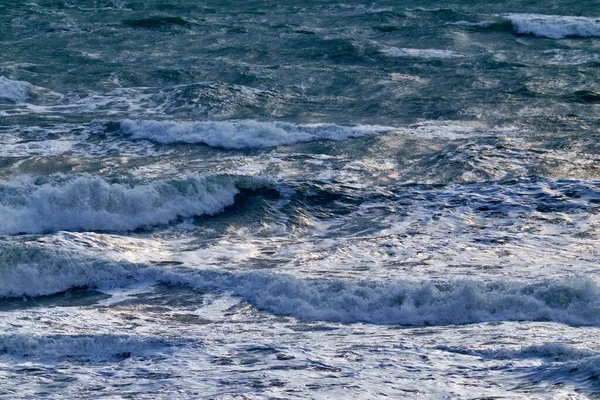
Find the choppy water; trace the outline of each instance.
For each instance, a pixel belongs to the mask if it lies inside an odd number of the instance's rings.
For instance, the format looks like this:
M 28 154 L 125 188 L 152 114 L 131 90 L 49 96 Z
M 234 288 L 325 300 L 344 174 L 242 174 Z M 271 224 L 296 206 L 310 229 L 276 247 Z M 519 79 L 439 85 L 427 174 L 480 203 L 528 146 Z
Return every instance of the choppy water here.
M 588 0 L 484 1 L 279 2 L 118 0 L 4 0 L 0 6 L 0 399 L 112 398 L 182 399 L 405 398 L 595 398 L 600 396 L 600 119 L 600 5 Z

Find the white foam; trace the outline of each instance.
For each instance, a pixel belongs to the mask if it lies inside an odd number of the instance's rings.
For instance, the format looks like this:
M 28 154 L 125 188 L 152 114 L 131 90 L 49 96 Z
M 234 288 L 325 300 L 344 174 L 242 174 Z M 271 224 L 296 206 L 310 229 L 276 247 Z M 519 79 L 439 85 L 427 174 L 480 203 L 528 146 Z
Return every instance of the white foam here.
M 443 59 L 460 58 L 465 57 L 465 55 L 454 51 L 441 49 L 429 49 L 407 48 L 398 48 L 390 46 L 385 46 L 387 47 L 383 47 L 381 51 L 386 55 L 392 57 L 413 58 L 436 59 Z
M 24 81 L 12 80 L 0 75 L 0 100 L 7 100 L 12 102 L 21 103 L 25 102 L 29 96 L 29 92 L 32 87 L 30 83 Z
M 515 32 L 521 34 L 531 34 L 540 37 L 544 37 L 554 39 L 561 39 L 567 37 L 600 37 L 600 18 L 551 15 L 531 14 L 508 14 L 503 16 L 510 20 Z
M 121 131 L 131 139 L 145 139 L 161 144 L 184 143 L 200 143 L 215 147 L 231 149 L 260 148 L 292 144 L 302 142 L 321 140 L 340 140 L 385 132 L 391 128 L 376 126 L 359 126 L 351 127 L 332 124 L 310 124 L 302 125 L 280 122 L 261 122 L 255 121 L 221 122 L 208 121 L 200 122 L 178 122 L 168 121 L 134 120 L 121 120 Z
M 22 178 L 11 181 L 0 182 L 0 234 L 37 233 L 64 230 L 108 230 L 113 231 L 134 230 L 138 228 L 168 223 L 178 218 L 217 214 L 234 202 L 234 198 L 238 191 L 237 185 L 252 184 L 251 179 L 228 176 L 200 177 L 190 176 L 183 180 L 155 181 L 144 183 L 112 183 L 107 180 L 89 175 L 79 175 L 70 177 L 58 176 L 36 179 Z
M 584 278 L 567 278 L 528 283 L 500 280 L 488 282 L 459 280 L 446 282 L 397 280 L 388 282 L 356 281 L 337 279 L 305 279 L 279 274 L 269 274 L 261 272 L 231 273 L 212 270 L 173 270 L 151 266 L 86 259 L 67 253 L 56 253 L 31 247 L 3 246 L 0 250 L 0 296 L 42 295 L 63 291 L 75 286 L 119 285 L 124 283 L 152 281 L 189 287 L 202 292 L 219 291 L 228 292 L 266 312 L 294 317 L 303 320 L 317 320 L 348 323 L 359 322 L 400 325 L 431 325 L 462 324 L 489 321 L 552 321 L 580 325 L 600 325 L 600 288 L 594 281 Z

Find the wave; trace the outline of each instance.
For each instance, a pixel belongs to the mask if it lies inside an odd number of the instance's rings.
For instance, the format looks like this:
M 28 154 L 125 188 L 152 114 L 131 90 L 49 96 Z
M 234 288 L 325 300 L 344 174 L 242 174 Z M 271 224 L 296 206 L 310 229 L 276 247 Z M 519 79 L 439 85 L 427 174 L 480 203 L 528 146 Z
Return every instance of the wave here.
M 170 344 L 165 343 L 164 339 L 148 337 L 142 338 L 133 336 L 106 334 L 84 335 L 37 335 L 5 334 L 0 336 L 0 355 L 4 354 L 14 358 L 25 358 L 29 361 L 50 359 L 86 361 L 103 361 L 120 360 L 134 356 L 156 355 L 157 350 L 165 351 Z
M 540 37 L 544 37 L 554 39 L 561 39 L 567 37 L 600 37 L 600 18 L 549 15 L 531 14 L 509 14 L 504 17 L 511 21 L 514 31 L 519 34 L 531 34 Z
M 332 124 L 310 124 L 302 125 L 280 122 L 241 121 L 237 122 L 215 122 L 211 121 L 199 122 L 178 122 L 168 121 L 134 120 L 125 119 L 120 122 L 120 127 L 123 134 L 134 140 L 144 139 L 163 144 L 186 143 L 190 144 L 199 143 L 214 147 L 230 149 L 264 148 L 320 140 L 340 140 L 385 132 L 393 128 L 377 126 L 359 126 L 351 127 Z
M 16 245 L 4 243 L 0 245 L 0 297 L 43 296 L 63 292 L 76 287 L 94 286 L 103 282 L 122 283 L 135 276 L 139 279 L 140 275 L 140 267 L 132 263 L 107 261 L 86 257 L 77 256 L 72 253 L 51 251 L 40 247 L 27 245 Z
M 233 273 L 212 270 L 172 269 L 157 266 L 89 259 L 69 253 L 59 253 L 32 246 L 0 246 L 0 296 L 6 297 L 47 295 L 67 290 L 72 287 L 107 285 L 121 285 L 131 281 L 144 282 L 152 281 L 172 285 L 181 285 L 203 292 L 227 292 L 265 312 L 308 320 L 352 323 L 356 322 L 410 326 L 462 324 L 492 321 L 552 321 L 576 325 L 600 325 L 600 286 L 588 278 L 576 278 L 549 280 L 532 283 L 499 280 L 490 282 L 472 281 L 395 281 L 389 282 L 299 278 L 287 275 L 258 272 Z
M 509 29 L 518 34 L 531 35 L 553 39 L 562 39 L 568 37 L 600 37 L 600 18 L 534 14 L 506 14 L 504 15 L 497 15 L 498 20 L 488 20 L 480 22 L 475 22 L 461 21 L 448 23 L 448 25 L 456 25 L 477 28 L 507 30 Z
M 238 176 L 221 176 L 203 177 L 189 176 L 185 179 L 154 181 L 146 183 L 130 182 L 112 182 L 105 179 L 88 175 L 54 176 L 46 178 L 22 178 L 11 181 L 0 182 L 0 234 L 9 235 L 28 233 L 40 233 L 64 230 L 81 231 L 99 230 L 114 231 L 125 231 L 168 223 L 180 218 L 217 214 L 233 203 L 239 188 L 251 189 L 265 184 L 264 180 Z
M 34 85 L 30 87 L 27 103 L 22 103 L 10 110 L 0 110 L 0 117 L 7 116 L 35 114 L 44 115 L 74 115 L 89 114 L 99 118 L 110 116 L 117 118 L 127 118 L 133 114 L 138 118 L 160 118 L 166 115 L 182 115 L 200 120 L 212 118 L 248 118 L 260 109 L 263 115 L 278 114 L 283 104 L 295 104 L 297 95 L 256 88 L 248 86 L 209 81 L 192 83 L 156 86 L 120 86 L 118 73 L 113 78 L 118 87 L 101 91 L 93 90 L 76 90 L 60 93 Z M 195 105 L 192 110 L 190 104 Z
M 280 315 L 287 315 L 306 320 L 322 320 L 340 322 L 359 322 L 402 325 L 433 325 L 462 324 L 488 321 L 517 320 L 537 321 L 544 320 L 580 325 L 600 324 L 600 302 L 597 298 L 600 289 L 594 282 L 584 279 L 539 282 L 535 284 L 526 284 L 504 281 L 488 283 L 471 281 L 435 282 L 421 282 L 399 281 L 389 283 L 344 281 L 338 280 L 302 280 L 284 276 L 271 276 L 255 274 L 245 278 L 242 285 L 234 289 L 234 293 L 259 308 Z
M 30 83 L 24 81 L 12 80 L 0 75 L 0 101 L 8 101 L 18 103 L 22 103 L 26 101 L 29 96 L 29 92 L 32 87 Z
M 460 21 L 447 23 L 450 25 L 455 25 L 478 28 L 497 30 L 512 30 L 515 34 L 531 35 L 553 39 L 562 39 L 568 37 L 600 37 L 600 18 L 568 16 L 535 14 L 505 14 L 501 15 L 496 15 L 497 19 L 478 22 Z

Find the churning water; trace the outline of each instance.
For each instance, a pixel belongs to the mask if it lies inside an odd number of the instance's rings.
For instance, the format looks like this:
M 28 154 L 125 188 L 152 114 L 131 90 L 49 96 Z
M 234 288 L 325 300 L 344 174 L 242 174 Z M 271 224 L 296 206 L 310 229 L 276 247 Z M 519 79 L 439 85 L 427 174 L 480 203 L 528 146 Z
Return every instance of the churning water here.
M 329 1 L 71 0 L 0 0 L 0 399 L 144 399 L 509 398 L 596 398 L 600 391 L 600 3 L 580 0 L 421 1 Z

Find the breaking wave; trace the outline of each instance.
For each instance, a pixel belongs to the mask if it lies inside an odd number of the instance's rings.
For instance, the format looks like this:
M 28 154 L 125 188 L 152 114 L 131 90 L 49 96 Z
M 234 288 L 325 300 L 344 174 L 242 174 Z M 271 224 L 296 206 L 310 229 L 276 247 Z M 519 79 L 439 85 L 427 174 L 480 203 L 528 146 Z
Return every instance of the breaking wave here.
M 200 177 L 192 176 L 179 180 L 162 180 L 145 183 L 133 182 L 112 182 L 102 178 L 88 175 L 67 176 L 56 176 L 35 179 L 23 178 L 10 181 L 0 182 L 0 234 L 9 235 L 25 233 L 38 233 L 64 230 L 81 231 L 97 230 L 124 231 L 168 223 L 180 218 L 218 214 L 227 206 L 232 205 L 240 187 L 250 189 L 255 185 L 265 184 L 249 177 L 223 176 Z
M 531 35 L 553 39 L 562 39 L 568 37 L 578 37 L 583 38 L 600 36 L 600 18 L 568 16 L 535 14 L 506 14 L 497 16 L 500 20 L 489 20 L 478 22 L 459 21 L 448 24 L 487 29 L 511 29 L 514 33 L 526 35 Z
M 524 14 L 510 14 L 505 16 L 511 21 L 515 33 L 527 34 L 554 39 L 561 39 L 567 37 L 589 37 L 600 36 L 600 18 L 572 17 L 568 16 L 556 15 Z
M 521 34 L 527 34 L 554 39 L 561 39 L 567 37 L 596 37 L 600 36 L 600 18 L 549 15 L 531 14 L 509 14 L 504 16 L 511 21 L 514 32 Z
M 489 321 L 552 321 L 576 325 L 600 325 L 600 286 L 588 278 L 569 278 L 529 283 L 501 280 L 489 282 L 473 281 L 395 281 L 387 282 L 300 278 L 287 275 L 258 272 L 236 273 L 211 270 L 174 270 L 155 266 L 88 259 L 69 253 L 59 253 L 32 246 L 3 245 L 0 249 L 0 296 L 7 297 L 44 295 L 61 292 L 73 287 L 105 285 L 121 285 L 128 282 L 157 282 L 188 287 L 204 292 L 228 292 L 264 311 L 277 315 L 291 316 L 303 320 L 317 320 L 350 323 L 356 322 L 412 326 L 465 324 Z
M 132 139 L 145 139 L 161 144 L 188 143 L 188 144 L 199 143 L 214 147 L 230 149 L 264 148 L 320 140 L 340 140 L 385 132 L 391 128 L 376 126 L 359 126 L 351 127 L 332 124 L 310 124 L 302 125 L 280 122 L 261 122 L 255 121 L 221 122 L 210 121 L 198 122 L 178 122 L 168 121 L 134 120 L 127 119 L 121 121 L 120 125 L 122 133 Z

